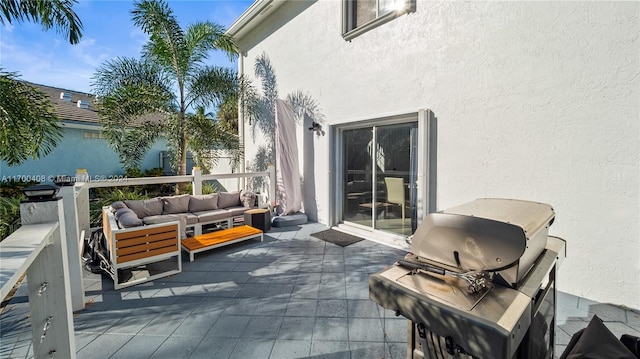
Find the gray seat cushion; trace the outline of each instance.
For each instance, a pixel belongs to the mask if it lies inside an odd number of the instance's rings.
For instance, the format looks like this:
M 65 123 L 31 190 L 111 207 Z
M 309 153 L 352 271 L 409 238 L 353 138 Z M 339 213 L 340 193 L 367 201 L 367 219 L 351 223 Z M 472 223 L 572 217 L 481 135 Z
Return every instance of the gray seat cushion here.
M 147 224 L 158 224 L 165 223 L 173 221 L 179 221 L 183 218 L 187 219 L 186 218 L 186 214 L 180 215 L 182 214 L 165 214 L 167 215 L 162 215 L 148 216 L 143 218 L 144 223 Z
M 199 222 L 206 222 L 219 221 L 227 219 L 230 217 L 230 212 L 224 209 L 216 209 L 218 210 L 204 211 L 194 212 L 193 214 L 197 216 Z
M 187 213 L 186 216 L 186 221 L 187 225 L 192 225 L 198 223 L 198 218 L 195 214 L 191 213 Z
M 167 215 L 160 215 L 150 216 L 143 218 L 144 223 L 148 225 L 153 224 L 160 224 L 174 221 L 178 221 L 180 224 L 180 231 L 181 231 L 180 235 L 182 239 L 186 238 L 186 224 L 187 214 L 169 214 Z
M 225 209 L 228 211 L 229 211 L 231 216 L 239 216 L 243 215 L 246 210 L 248 210 L 249 209 L 243 206 L 235 206 L 233 207 L 229 207 Z

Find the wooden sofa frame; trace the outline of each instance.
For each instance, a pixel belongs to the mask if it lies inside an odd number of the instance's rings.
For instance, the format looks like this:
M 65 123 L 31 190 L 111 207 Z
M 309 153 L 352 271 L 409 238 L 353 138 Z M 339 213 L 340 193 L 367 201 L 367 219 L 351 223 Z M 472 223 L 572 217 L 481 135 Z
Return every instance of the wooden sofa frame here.
M 117 224 L 115 217 L 109 207 L 103 207 L 103 231 L 107 239 L 109 252 L 110 268 L 106 268 L 114 281 L 114 286 L 116 290 L 182 272 L 180 237 L 180 223 L 176 221 L 130 228 L 120 229 Z M 132 279 L 121 282 L 119 276 L 120 270 L 146 266 L 147 270 L 135 275 Z M 168 263 L 172 257 L 177 257 L 177 269 L 175 262 Z

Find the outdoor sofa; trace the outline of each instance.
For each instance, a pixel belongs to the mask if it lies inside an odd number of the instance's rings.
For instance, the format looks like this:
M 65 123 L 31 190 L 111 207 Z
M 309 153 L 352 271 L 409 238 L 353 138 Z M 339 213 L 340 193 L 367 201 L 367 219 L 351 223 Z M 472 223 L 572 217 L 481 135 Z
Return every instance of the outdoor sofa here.
M 257 196 L 251 191 L 236 191 L 234 192 L 219 192 L 214 194 L 200 195 L 183 195 L 159 197 L 143 200 L 131 200 L 119 201 L 112 203 L 110 208 L 120 229 L 124 229 L 148 225 L 160 224 L 175 221 L 180 222 L 183 235 L 187 228 L 193 228 L 195 236 L 202 234 L 202 226 L 215 223 L 226 223 L 228 228 L 232 227 L 234 219 L 242 218 L 246 210 L 257 207 Z
M 102 209 L 103 219 L 103 232 L 106 236 L 109 258 L 109 271 L 117 289 L 167 276 L 181 271 L 180 240 L 186 238 L 186 228 L 192 227 L 195 235 L 201 234 L 203 225 L 223 222 L 231 229 L 235 218 L 243 217 L 246 210 L 257 207 L 256 195 L 248 191 L 237 191 L 203 195 L 184 195 L 161 197 L 143 200 L 132 200 L 118 201 Z M 136 277 L 123 278 L 121 271 L 142 267 L 146 268 Z M 173 257 L 177 258 L 171 263 Z

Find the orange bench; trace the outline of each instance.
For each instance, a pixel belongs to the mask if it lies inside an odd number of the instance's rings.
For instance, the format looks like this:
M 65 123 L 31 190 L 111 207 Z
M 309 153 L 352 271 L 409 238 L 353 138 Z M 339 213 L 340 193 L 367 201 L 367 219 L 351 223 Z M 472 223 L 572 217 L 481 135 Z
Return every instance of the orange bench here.
M 190 257 L 190 261 L 193 261 L 195 253 L 197 253 L 246 240 L 259 237 L 261 242 L 263 239 L 263 231 L 247 225 L 242 225 L 244 226 L 235 227 L 187 238 L 181 241 L 182 249 L 189 253 Z

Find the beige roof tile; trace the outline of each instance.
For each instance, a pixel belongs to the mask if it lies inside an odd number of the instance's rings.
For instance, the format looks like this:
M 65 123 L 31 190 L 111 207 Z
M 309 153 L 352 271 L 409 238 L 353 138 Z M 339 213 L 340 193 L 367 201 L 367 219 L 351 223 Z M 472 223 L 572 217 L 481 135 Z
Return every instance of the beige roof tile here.
M 97 124 L 99 124 L 99 117 L 97 109 L 95 107 L 95 96 L 91 94 L 75 91 L 26 82 L 28 84 L 37 88 L 46 94 L 54 105 L 58 116 L 64 121 L 73 121 Z M 82 100 L 89 102 L 89 107 L 86 109 L 77 107 L 77 101 Z M 71 95 L 71 101 L 66 101 L 60 98 L 61 92 L 70 93 Z

